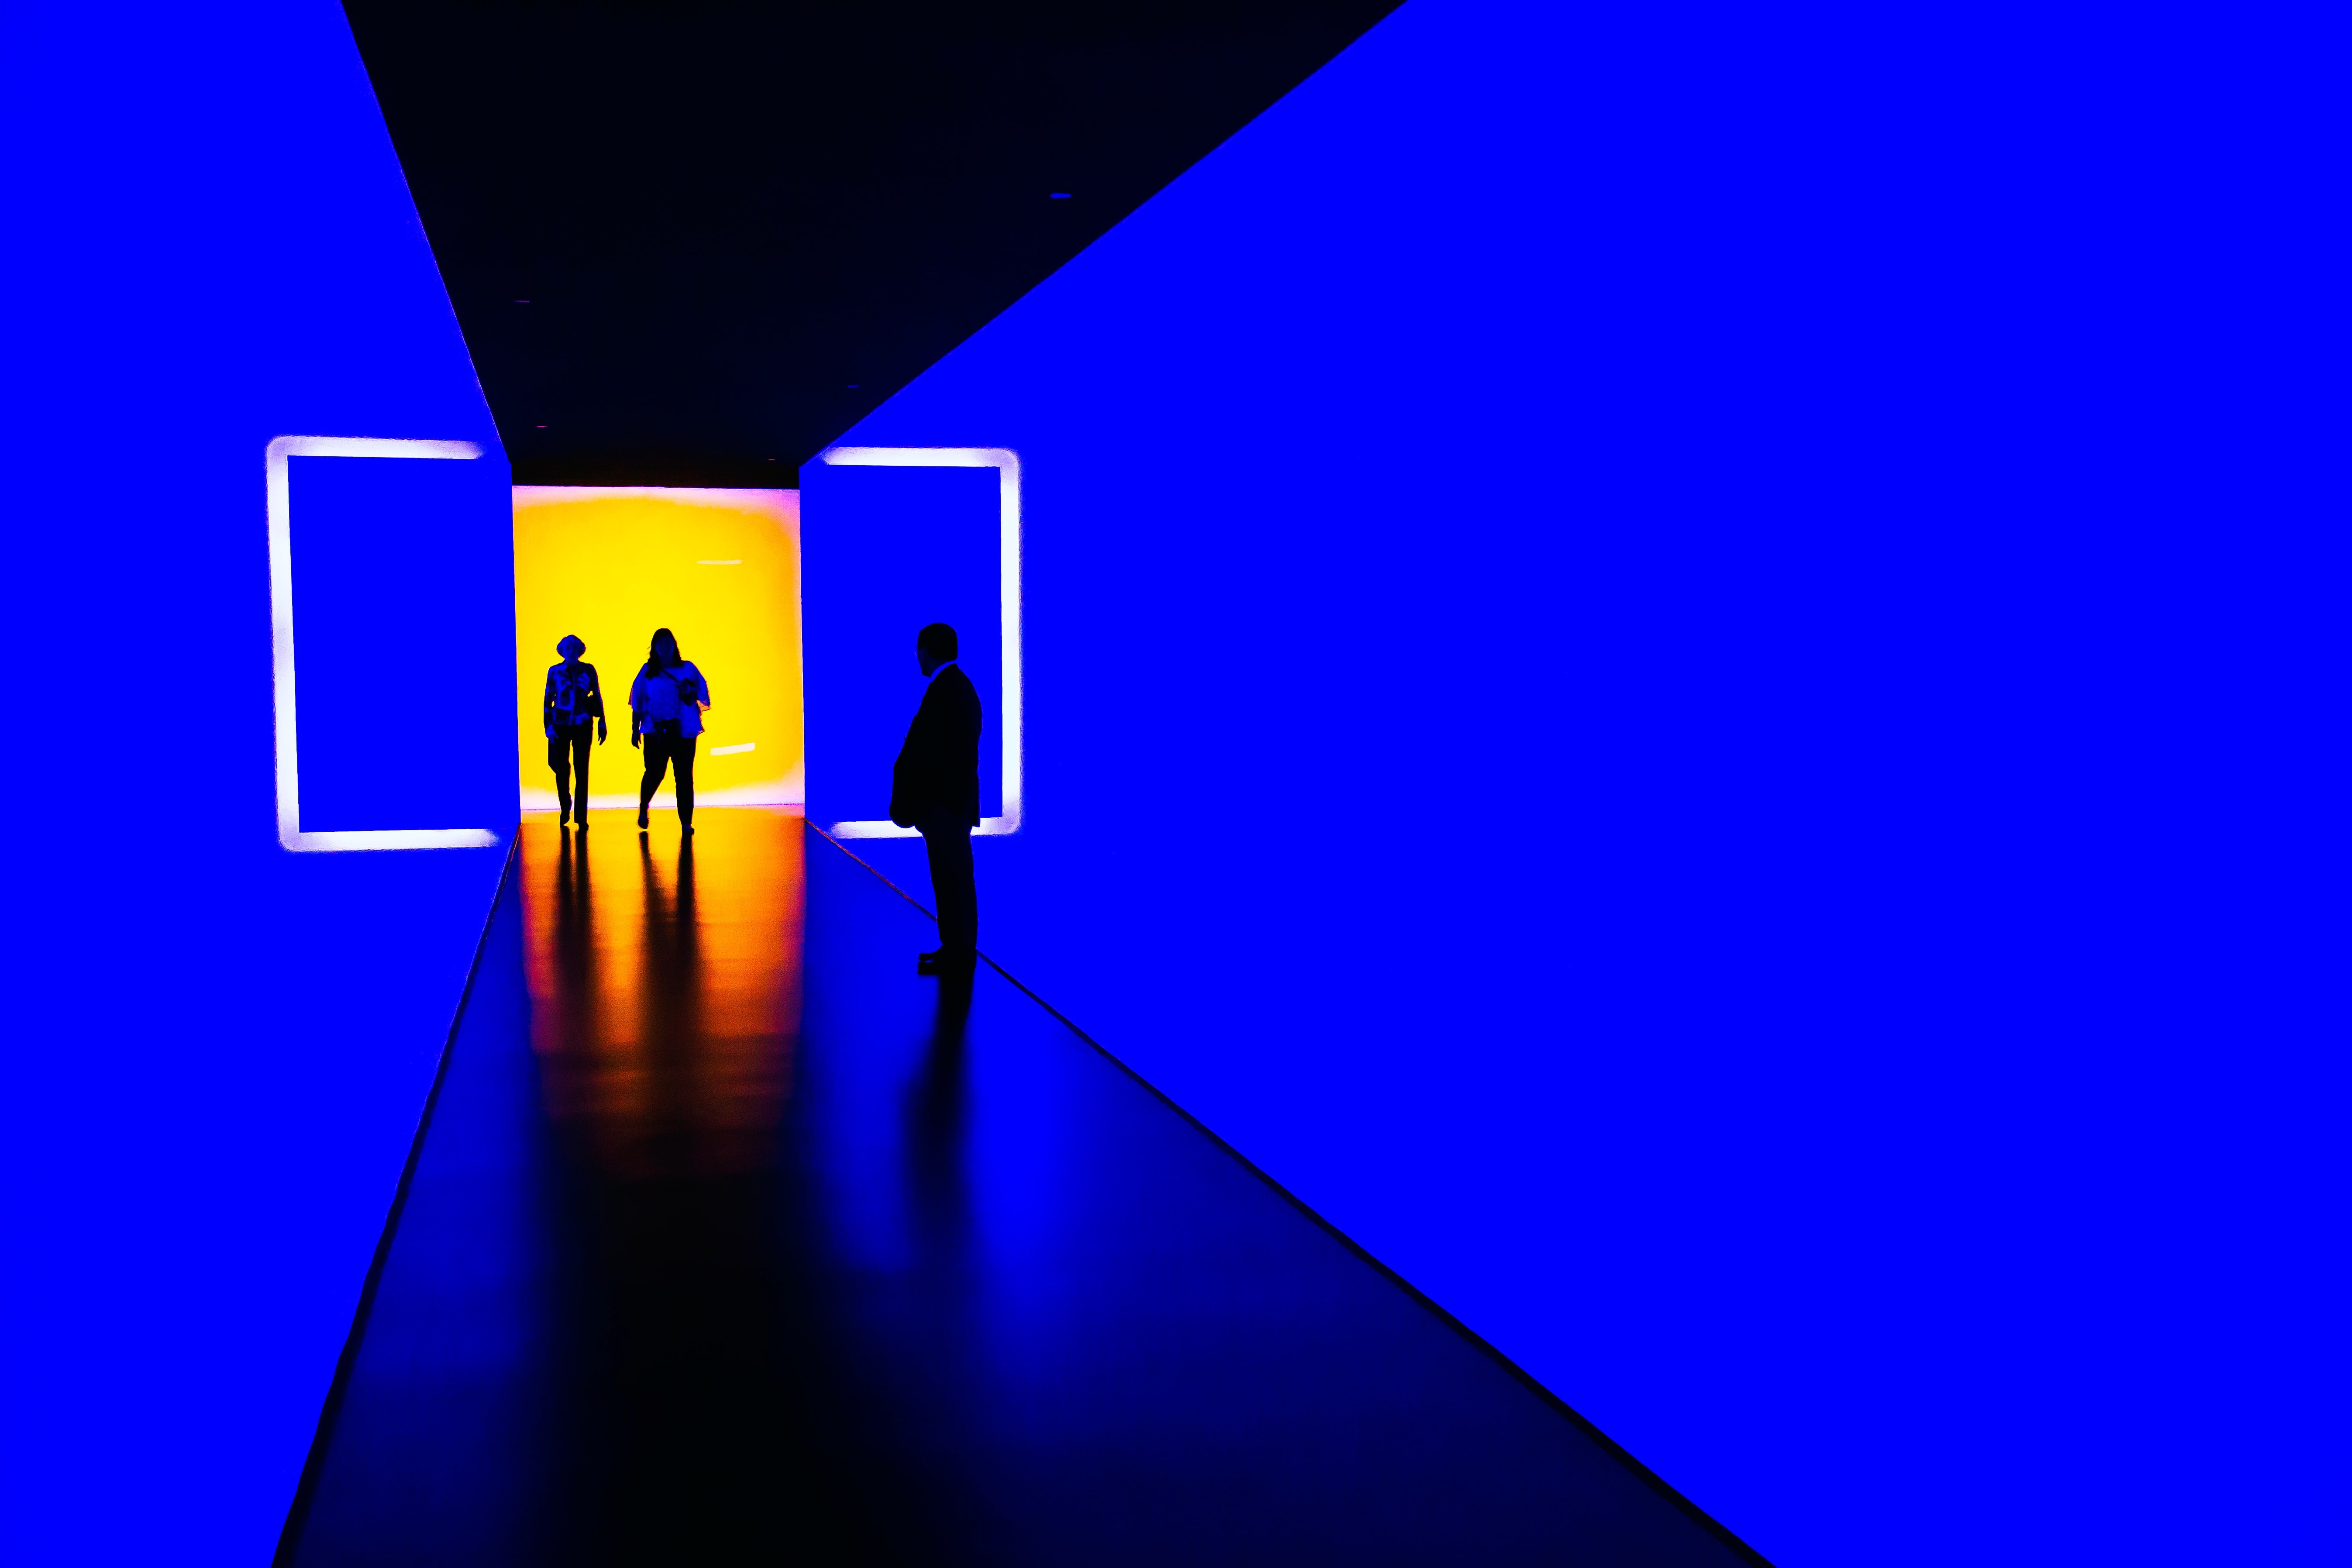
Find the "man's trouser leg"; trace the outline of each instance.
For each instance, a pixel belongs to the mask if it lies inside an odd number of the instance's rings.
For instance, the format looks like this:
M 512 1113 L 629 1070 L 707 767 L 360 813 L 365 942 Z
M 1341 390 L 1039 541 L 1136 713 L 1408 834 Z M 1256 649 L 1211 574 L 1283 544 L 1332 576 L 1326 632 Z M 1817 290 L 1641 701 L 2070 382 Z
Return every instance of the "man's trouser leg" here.
M 976 895 L 969 825 L 945 824 L 922 827 L 929 867 L 943 955 L 967 956 L 976 951 Z

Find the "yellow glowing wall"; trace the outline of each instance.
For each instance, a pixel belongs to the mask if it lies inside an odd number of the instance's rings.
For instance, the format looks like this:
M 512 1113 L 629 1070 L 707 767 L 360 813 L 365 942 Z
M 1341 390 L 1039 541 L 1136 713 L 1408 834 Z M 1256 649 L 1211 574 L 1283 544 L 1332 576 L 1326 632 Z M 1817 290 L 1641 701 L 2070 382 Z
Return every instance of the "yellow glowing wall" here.
M 627 693 L 656 627 L 667 626 L 709 680 L 714 699 L 695 766 L 698 802 L 709 805 L 780 805 L 803 800 L 803 740 L 797 491 L 516 487 L 514 493 L 519 753 L 523 810 L 553 812 L 556 803 L 541 719 L 542 683 L 561 637 L 576 633 L 586 644 L 604 692 L 612 738 L 593 753 L 590 770 L 591 805 L 635 807 L 641 753 L 629 748 Z

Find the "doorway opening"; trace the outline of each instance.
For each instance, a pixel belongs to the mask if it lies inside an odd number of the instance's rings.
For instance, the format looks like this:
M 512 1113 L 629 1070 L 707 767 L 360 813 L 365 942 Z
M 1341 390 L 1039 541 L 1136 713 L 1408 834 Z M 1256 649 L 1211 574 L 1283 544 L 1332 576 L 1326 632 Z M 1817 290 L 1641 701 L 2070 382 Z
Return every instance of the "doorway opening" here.
M 562 637 L 577 636 L 588 646 L 584 659 L 597 668 L 611 738 L 591 755 L 590 806 L 635 809 L 642 754 L 629 748 L 628 691 L 656 628 L 667 626 L 709 682 L 712 700 L 696 764 L 698 805 L 798 806 L 804 797 L 799 493 L 795 490 L 517 486 L 514 489 L 519 772 L 522 811 L 554 813 L 557 801 L 541 718 L 542 686 Z

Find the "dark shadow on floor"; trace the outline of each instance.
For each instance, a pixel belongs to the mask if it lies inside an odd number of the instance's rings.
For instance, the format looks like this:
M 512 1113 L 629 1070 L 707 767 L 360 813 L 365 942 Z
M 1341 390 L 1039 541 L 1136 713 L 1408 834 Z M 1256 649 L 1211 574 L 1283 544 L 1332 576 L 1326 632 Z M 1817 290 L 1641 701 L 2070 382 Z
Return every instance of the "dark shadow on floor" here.
M 709 811 L 692 847 L 598 817 L 585 853 L 539 821 L 527 826 L 520 878 L 502 908 L 292 1561 L 304 1564 L 628 1563 L 1726 1563 L 1740 1560 L 1531 1390 L 995 973 L 959 984 L 914 974 L 929 923 L 857 865 L 785 816 Z

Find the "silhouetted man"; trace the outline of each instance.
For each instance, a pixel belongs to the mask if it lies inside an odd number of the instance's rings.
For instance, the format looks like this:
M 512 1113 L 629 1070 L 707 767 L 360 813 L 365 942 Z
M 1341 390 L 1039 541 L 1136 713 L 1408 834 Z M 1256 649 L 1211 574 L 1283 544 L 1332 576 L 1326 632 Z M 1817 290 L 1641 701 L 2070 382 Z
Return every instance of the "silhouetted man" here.
M 955 663 L 959 650 L 952 627 L 937 623 L 923 627 L 917 639 L 919 665 L 930 681 L 895 765 L 890 816 L 895 825 L 918 828 L 925 839 L 941 941 L 940 949 L 919 957 L 919 973 L 969 971 L 975 961 L 977 916 L 970 834 L 979 822 L 978 743 L 983 722 L 982 706 L 972 684 Z

